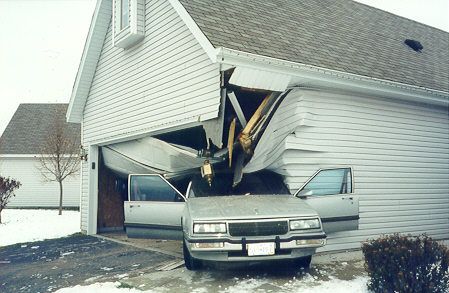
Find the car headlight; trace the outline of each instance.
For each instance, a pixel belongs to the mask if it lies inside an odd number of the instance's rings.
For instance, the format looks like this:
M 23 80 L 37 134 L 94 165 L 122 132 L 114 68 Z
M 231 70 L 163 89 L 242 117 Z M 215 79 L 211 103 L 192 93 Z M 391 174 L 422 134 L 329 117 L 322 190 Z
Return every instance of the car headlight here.
M 295 220 L 291 220 L 290 223 L 290 230 L 300 230 L 313 229 L 317 229 L 321 227 L 320 222 L 318 218 L 316 218 L 314 219 Z
M 193 228 L 194 233 L 226 233 L 226 224 L 224 223 L 194 223 Z

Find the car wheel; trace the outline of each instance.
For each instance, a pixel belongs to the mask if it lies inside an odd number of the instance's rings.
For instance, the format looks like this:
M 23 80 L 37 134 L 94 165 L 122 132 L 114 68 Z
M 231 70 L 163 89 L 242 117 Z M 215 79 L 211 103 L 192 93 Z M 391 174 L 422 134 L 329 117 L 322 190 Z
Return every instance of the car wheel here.
M 197 270 L 201 268 L 202 267 L 202 263 L 200 260 L 193 258 L 187 248 L 185 240 L 183 242 L 183 254 L 186 268 L 189 270 Z
M 303 269 L 309 270 L 312 258 L 311 254 L 310 256 L 302 257 L 295 260 L 295 264 L 299 267 Z

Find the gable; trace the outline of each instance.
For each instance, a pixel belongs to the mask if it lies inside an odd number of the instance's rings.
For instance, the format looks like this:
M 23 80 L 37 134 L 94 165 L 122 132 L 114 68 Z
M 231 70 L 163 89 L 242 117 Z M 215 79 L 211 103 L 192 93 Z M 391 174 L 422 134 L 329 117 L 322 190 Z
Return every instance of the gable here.
M 83 143 L 102 143 L 118 140 L 123 136 L 127 137 L 150 133 L 163 129 L 178 127 L 200 122 L 217 117 L 220 103 L 220 78 L 219 65 L 211 61 L 208 55 L 168 0 L 147 0 L 145 4 L 145 37 L 139 44 L 127 49 L 118 48 L 113 45 L 113 31 L 111 21 L 108 26 L 100 56 L 96 67 L 83 113 Z

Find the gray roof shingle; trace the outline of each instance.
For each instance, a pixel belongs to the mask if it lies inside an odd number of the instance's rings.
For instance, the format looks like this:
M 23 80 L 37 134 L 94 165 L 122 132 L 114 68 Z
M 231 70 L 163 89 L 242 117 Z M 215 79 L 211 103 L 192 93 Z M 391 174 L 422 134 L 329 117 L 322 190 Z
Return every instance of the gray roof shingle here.
M 53 130 L 56 121 L 64 123 L 64 132 L 80 141 L 80 124 L 70 123 L 65 122 L 65 115 L 67 110 L 68 104 L 37 104 L 20 104 L 8 125 L 0 138 L 0 154 L 39 154 L 46 140 Z
M 449 92 L 449 33 L 351 0 L 184 0 L 179 0 L 214 46 L 227 48 L 335 70 L 417 86 Z M 421 52 L 416 52 L 404 44 L 405 39 L 416 39 L 425 47 Z

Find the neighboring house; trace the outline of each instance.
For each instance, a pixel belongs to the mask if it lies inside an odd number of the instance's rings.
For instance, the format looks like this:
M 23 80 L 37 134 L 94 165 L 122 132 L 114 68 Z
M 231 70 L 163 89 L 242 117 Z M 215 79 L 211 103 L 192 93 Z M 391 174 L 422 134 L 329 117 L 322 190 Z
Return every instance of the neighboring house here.
M 63 123 L 65 132 L 76 138 L 80 137 L 80 130 L 79 125 L 65 122 L 64 116 L 67 109 L 68 104 L 20 104 L 14 115 L 0 138 L 0 173 L 2 176 L 11 177 L 19 181 L 23 185 L 15 192 L 16 196 L 10 201 L 8 207 L 59 207 L 59 186 L 57 182 L 46 182 L 41 174 L 39 159 L 41 150 L 49 136 L 54 130 L 54 123 Z M 69 177 L 63 182 L 64 191 L 63 204 L 64 207 L 80 207 L 80 179 L 78 174 L 77 176 Z
M 88 151 L 88 163 L 82 164 L 81 203 L 81 228 L 88 234 L 123 226 L 123 203 L 126 198 L 117 187 L 123 183 L 118 175 L 104 166 L 102 149 L 114 144 L 151 136 L 178 144 L 194 145 L 191 140 L 195 137 L 190 130 L 200 127 L 213 144 L 226 147 L 231 116 L 249 119 L 265 95 L 295 87 L 298 92 L 284 113 L 274 113 L 272 127 L 281 134 L 258 145 L 252 161 L 245 166 L 244 172 L 266 169 L 281 174 L 291 192 L 296 191 L 319 169 L 349 166 L 353 171 L 353 191 L 359 198 L 359 230 L 330 234 L 325 251 L 360 247 L 360 242 L 383 233 L 426 233 L 438 239 L 449 238 L 449 134 L 448 121 L 449 73 L 449 33 L 352 1 L 241 0 L 223 1 L 195 0 L 98 0 L 74 86 L 67 114 L 68 121 L 82 124 L 82 144 Z M 233 100 L 230 89 L 237 95 Z M 236 103 L 241 105 L 241 116 Z

